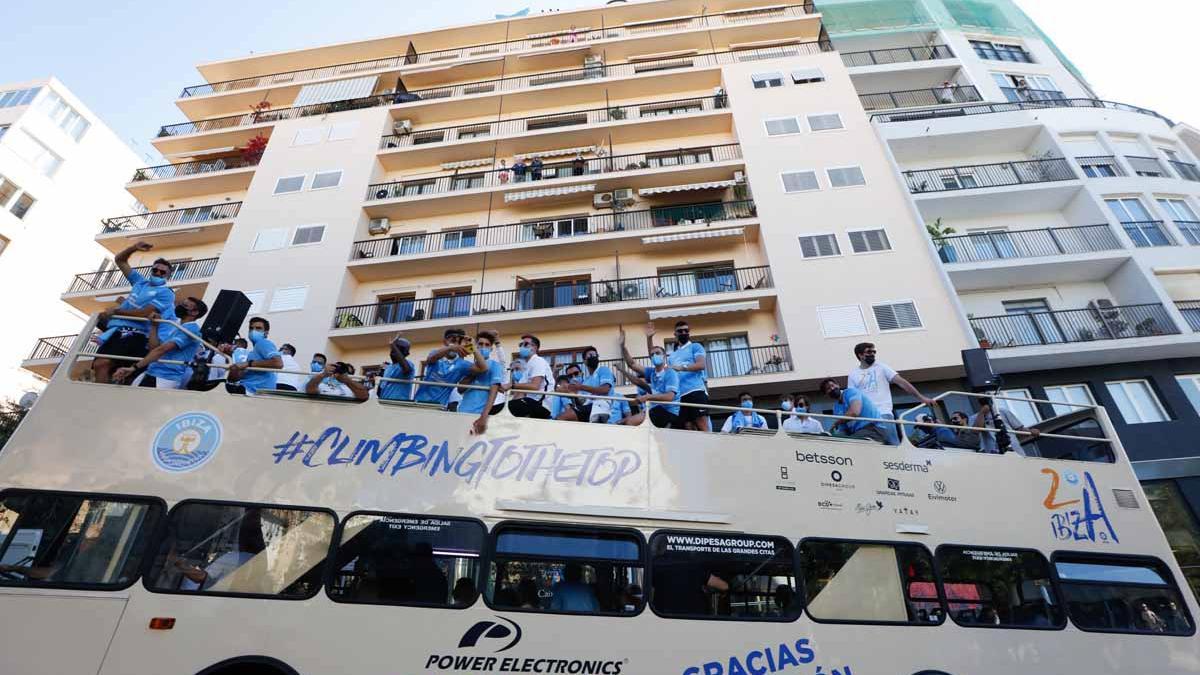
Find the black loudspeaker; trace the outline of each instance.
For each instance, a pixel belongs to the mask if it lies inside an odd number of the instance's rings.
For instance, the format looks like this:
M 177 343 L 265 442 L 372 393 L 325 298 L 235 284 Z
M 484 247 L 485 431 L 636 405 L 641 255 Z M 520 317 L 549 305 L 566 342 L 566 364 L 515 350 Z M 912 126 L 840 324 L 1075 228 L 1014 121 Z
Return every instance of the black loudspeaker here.
M 1000 385 L 1001 379 L 993 371 L 987 350 L 980 348 L 962 350 L 961 354 L 968 384 L 973 391 L 994 390 Z
M 245 319 L 251 306 L 251 300 L 240 291 L 230 290 L 221 290 L 211 308 L 201 329 L 201 335 L 206 342 L 217 345 L 232 342 Z

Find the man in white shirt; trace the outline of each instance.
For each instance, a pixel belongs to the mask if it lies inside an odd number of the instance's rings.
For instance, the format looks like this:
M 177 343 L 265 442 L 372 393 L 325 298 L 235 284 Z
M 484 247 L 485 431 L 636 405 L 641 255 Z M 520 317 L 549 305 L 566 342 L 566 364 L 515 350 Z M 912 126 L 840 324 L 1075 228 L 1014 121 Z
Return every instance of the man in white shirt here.
M 722 428 L 721 433 L 729 434 L 738 432 L 741 428 L 768 429 L 766 419 L 753 410 L 754 404 L 752 395 L 748 392 L 740 392 L 739 397 L 739 405 L 743 411 L 731 414 L 726 420 Z
M 877 350 L 873 343 L 858 343 L 854 348 L 854 353 L 859 362 L 858 366 L 849 373 L 847 379 L 847 387 L 859 390 L 876 406 L 882 418 L 894 419 L 891 384 L 895 384 L 925 404 L 931 406 L 935 403 L 933 399 L 926 397 L 896 371 L 885 364 L 877 361 Z M 883 425 L 888 445 L 898 445 L 899 441 L 896 426 L 892 424 Z
M 522 336 L 518 348 L 518 354 L 525 364 L 524 375 L 519 382 L 514 381 L 503 387 L 503 391 L 517 391 L 526 393 L 520 399 L 509 400 L 509 410 L 514 416 L 541 419 L 550 419 L 550 412 L 543 404 L 544 394 L 554 381 L 552 370 L 548 362 L 538 354 L 540 347 L 540 340 L 535 336 L 527 334 Z
M 784 395 L 781 404 L 781 409 L 792 414 L 787 415 L 782 424 L 784 432 L 815 435 L 824 434 L 825 430 L 820 421 L 805 414 L 808 410 L 808 403 L 806 397 L 800 394 Z
M 280 348 L 283 370 L 293 372 L 287 373 L 279 373 L 277 377 L 277 389 L 288 391 L 299 391 L 303 390 L 309 378 L 302 373 L 307 369 L 301 367 L 295 358 L 296 349 L 293 345 L 285 343 Z
M 305 392 L 311 395 L 329 396 L 364 401 L 369 398 L 369 391 L 353 378 L 354 368 L 351 364 L 336 362 L 332 364 L 327 364 L 325 355 L 319 354 L 314 354 L 312 366 L 314 373 L 308 381 L 305 387 Z M 318 373 L 316 369 L 319 364 L 322 368 Z

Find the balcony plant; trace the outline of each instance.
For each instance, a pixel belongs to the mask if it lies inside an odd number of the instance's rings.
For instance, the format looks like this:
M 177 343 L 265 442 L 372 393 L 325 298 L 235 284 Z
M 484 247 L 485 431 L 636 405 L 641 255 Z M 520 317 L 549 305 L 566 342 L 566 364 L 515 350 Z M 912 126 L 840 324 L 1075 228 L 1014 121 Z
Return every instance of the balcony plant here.
M 609 119 L 615 121 L 624 120 L 627 116 L 627 112 L 624 108 L 618 107 L 613 107 L 608 110 Z
M 952 263 L 957 262 L 957 253 L 953 246 L 946 242 L 946 238 L 956 233 L 955 229 L 951 227 L 942 225 L 942 219 L 938 218 L 932 223 L 926 224 L 926 231 L 937 248 L 940 259 L 945 263 Z
M 249 140 L 245 146 L 239 149 L 241 157 L 248 165 L 255 165 L 261 160 L 268 142 L 267 138 L 260 134 Z

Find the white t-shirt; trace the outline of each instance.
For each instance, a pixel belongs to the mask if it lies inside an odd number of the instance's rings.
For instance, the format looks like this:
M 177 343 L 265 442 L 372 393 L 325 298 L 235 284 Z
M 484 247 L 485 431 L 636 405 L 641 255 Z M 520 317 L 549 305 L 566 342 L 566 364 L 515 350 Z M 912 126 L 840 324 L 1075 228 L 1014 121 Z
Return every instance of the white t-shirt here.
M 823 426 L 817 419 L 805 416 L 804 418 L 794 414 L 787 416 L 783 423 L 783 430 L 786 432 L 806 434 L 821 434 L 825 431 Z
M 281 373 L 277 375 L 277 384 L 285 384 L 293 387 L 298 391 L 304 391 L 309 377 L 301 374 L 289 374 Z M 305 371 L 292 355 L 281 353 L 281 357 L 284 370 L 297 371 Z
M 860 390 L 876 407 L 882 413 L 893 413 L 893 402 L 890 384 L 897 375 L 896 371 L 885 364 L 877 361 L 868 368 L 855 368 L 848 374 L 848 386 Z
M 526 383 L 532 382 L 533 378 L 541 376 L 544 379 L 542 391 L 548 390 L 554 383 L 554 376 L 551 368 L 548 362 L 540 356 L 535 354 L 530 356 L 526 361 L 525 376 L 521 382 Z M 540 401 L 545 397 L 541 395 L 527 394 L 528 397 L 536 401 Z
M 325 377 L 318 384 L 318 394 L 328 396 L 342 397 L 351 399 L 355 397 L 353 392 L 348 386 L 332 377 Z
M 217 380 L 226 379 L 227 369 L 218 367 L 229 364 L 229 358 L 221 352 L 215 352 L 211 357 L 208 381 Z

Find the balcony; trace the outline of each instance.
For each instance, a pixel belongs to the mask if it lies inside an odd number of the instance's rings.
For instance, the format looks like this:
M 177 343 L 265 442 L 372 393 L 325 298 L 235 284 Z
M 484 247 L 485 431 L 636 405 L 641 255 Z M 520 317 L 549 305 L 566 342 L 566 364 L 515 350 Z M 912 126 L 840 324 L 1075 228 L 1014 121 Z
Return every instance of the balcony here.
M 44 378 L 50 378 L 56 368 L 68 351 L 78 336 L 77 334 L 40 338 L 31 352 L 21 364 L 24 369 Z M 81 354 L 93 354 L 98 347 L 97 343 L 89 341 L 82 350 Z
M 224 192 L 244 191 L 248 188 L 259 158 L 248 158 L 238 155 L 141 168 L 136 171 L 126 189 L 144 204 L 151 204 L 168 198 L 177 199 Z
M 1056 182 L 1074 180 L 1078 178 L 1068 161 L 1062 158 L 1052 158 L 967 166 L 908 171 L 902 172 L 911 194 L 921 194 Z
M 139 240 L 149 239 L 156 245 L 168 247 L 186 246 L 223 241 L 227 238 L 232 225 L 240 210 L 242 202 L 227 202 L 223 203 L 138 214 L 102 220 L 102 229 L 96 240 L 114 253 Z
M 519 324 L 522 330 L 549 329 L 611 324 L 620 321 L 644 321 L 649 308 L 678 308 L 682 304 L 726 303 L 727 311 L 744 311 L 762 308 L 756 300 L 774 297 L 773 284 L 769 266 L 744 268 L 717 267 L 677 272 L 666 272 L 653 276 L 594 281 L 589 280 L 528 282 L 518 289 L 418 299 L 388 299 L 367 304 L 337 307 L 332 320 L 333 339 L 355 346 L 375 345 L 378 341 L 377 334 L 396 330 L 399 325 L 414 340 L 437 339 L 444 327 L 467 323 L 488 325 Z
M 1175 160 L 1168 160 L 1169 163 L 1181 179 L 1196 182 L 1200 182 L 1200 171 L 1196 164 Z
M 706 373 L 709 380 L 715 380 L 741 378 L 788 373 L 794 370 L 788 344 L 706 351 Z M 621 359 L 602 360 L 600 364 L 609 366 L 613 371 L 618 388 L 632 384 L 616 366 L 625 364 Z M 649 357 L 635 357 L 635 361 L 642 367 L 651 367 Z M 723 386 L 731 386 L 737 383 L 723 383 Z
M 1046 102 L 1067 100 L 1067 98 L 1062 91 L 1054 90 L 1045 90 L 1022 88 L 1001 87 L 1001 92 L 1009 102 L 1017 103 L 1022 102 Z
M 1188 244 L 1195 246 L 1200 246 L 1200 221 L 1184 220 L 1175 220 L 1174 222 L 1177 228 L 1184 237 Z
M 1165 228 L 1163 221 L 1153 220 L 1149 221 L 1121 221 L 1121 226 L 1137 248 L 1165 247 L 1178 245 L 1174 238 Z
M 975 86 L 961 86 L 930 88 L 865 94 L 859 96 L 861 104 L 866 111 L 871 111 L 959 104 L 965 103 L 978 102 L 983 100 Z
M 1124 249 L 1121 243 L 1107 224 L 1008 231 L 998 230 L 965 235 L 945 237 L 937 242 L 942 262 L 949 264 L 961 264 L 1056 256 L 1075 255 Z
M 992 103 L 954 107 L 945 107 L 927 110 L 907 112 L 877 113 L 871 116 L 872 122 L 887 123 L 921 121 L 943 118 L 951 118 L 1022 111 L 1040 110 L 1050 108 L 1088 108 L 1116 110 L 1157 117 L 1170 127 L 1174 126 L 1173 122 L 1154 111 L 1127 104 L 1088 98 L 1065 98 L 1041 101 L 1025 101 L 1010 103 Z
M 1144 177 L 1171 177 L 1160 161 L 1154 157 L 1126 156 L 1125 158 L 1137 176 Z
M 1178 309 L 1184 317 L 1192 331 L 1200 333 L 1200 300 L 1190 300 L 1186 301 L 1178 301 L 1175 303 Z
M 744 228 L 721 227 L 757 218 L 757 210 L 753 200 L 650 208 L 646 210 L 602 213 L 588 216 L 547 217 L 543 220 L 465 229 L 445 229 L 440 232 L 399 234 L 355 242 L 351 254 L 350 271 L 361 281 L 396 277 L 405 274 L 479 268 L 486 252 L 488 265 L 503 267 L 520 265 L 535 259 L 542 262 L 559 259 L 575 259 L 592 255 L 605 256 L 637 253 L 652 248 L 659 250 L 667 246 L 712 248 L 712 237 L 737 236 L 737 241 L 752 240 L 757 233 L 745 233 Z M 655 234 L 655 240 L 646 242 L 647 232 Z
M 106 307 L 130 287 L 128 281 L 119 269 L 114 268 L 106 270 L 76 275 L 62 299 L 87 314 Z M 213 275 L 219 258 L 214 257 L 173 262 L 174 271 L 167 285 L 175 290 L 177 297 L 201 296 L 209 278 Z M 132 268 L 147 278 L 150 274 L 151 265 Z
M 1013 314 L 987 317 L 971 317 L 970 322 L 980 340 L 990 342 L 991 349 L 1001 349 L 1042 345 L 1070 344 L 1176 335 L 1180 332 L 1164 306 L 1159 303 L 1121 306 L 1110 305 L 1082 309 Z
M 947 45 L 934 45 L 933 46 L 905 47 L 840 53 L 845 67 L 863 67 L 932 61 L 954 58 L 955 54 Z

